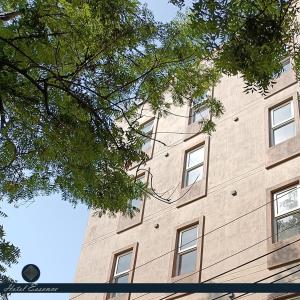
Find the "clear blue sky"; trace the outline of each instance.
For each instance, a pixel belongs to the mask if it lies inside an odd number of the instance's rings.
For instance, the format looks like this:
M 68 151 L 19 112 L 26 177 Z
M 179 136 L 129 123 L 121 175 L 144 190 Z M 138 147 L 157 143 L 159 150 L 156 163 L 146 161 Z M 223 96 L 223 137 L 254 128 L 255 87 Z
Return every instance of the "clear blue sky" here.
M 41 271 L 41 276 L 38 282 L 50 283 L 54 282 L 61 283 L 69 283 L 73 282 L 79 256 L 88 216 L 88 211 L 86 207 L 82 205 L 78 205 L 75 209 L 67 202 L 62 201 L 60 195 L 56 194 L 48 197 L 37 197 L 32 205 L 15 208 L 11 206 L 1 204 L 3 210 L 8 216 L 3 222 L 6 233 L 7 240 L 11 241 L 21 249 L 21 257 L 18 264 L 11 268 L 8 274 L 14 278 L 19 282 L 24 282 L 21 276 L 21 269 L 27 264 L 32 263 L 38 265 Z M 165 0 L 143 0 L 142 3 L 147 3 L 150 10 L 152 10 L 157 20 L 165 22 L 173 18 L 176 14 L 176 8 Z M 65 300 L 69 299 L 69 294 L 14 294 L 9 296 L 9 300 L 37 300 L 41 299 L 50 300 Z

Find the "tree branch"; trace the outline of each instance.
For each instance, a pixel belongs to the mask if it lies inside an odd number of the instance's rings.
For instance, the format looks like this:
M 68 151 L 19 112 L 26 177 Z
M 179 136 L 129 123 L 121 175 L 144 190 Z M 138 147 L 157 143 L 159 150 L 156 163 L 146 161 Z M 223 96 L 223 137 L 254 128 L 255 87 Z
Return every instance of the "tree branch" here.
M 5 112 L 3 103 L 2 98 L 1 96 L 0 98 L 0 117 L 1 115 L 0 120 L 0 132 L 4 127 L 6 122 L 5 121 Z
M 0 20 L 5 21 L 9 21 L 15 18 L 21 14 L 19 11 L 14 11 L 16 12 L 4 13 L 0 13 Z

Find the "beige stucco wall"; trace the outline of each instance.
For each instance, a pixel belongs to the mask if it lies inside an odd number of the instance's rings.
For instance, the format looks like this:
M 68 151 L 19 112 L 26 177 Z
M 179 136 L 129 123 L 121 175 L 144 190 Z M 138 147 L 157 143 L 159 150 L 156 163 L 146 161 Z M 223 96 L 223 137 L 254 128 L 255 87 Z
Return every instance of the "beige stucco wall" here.
M 223 116 L 218 120 L 216 130 L 210 138 L 206 196 L 179 208 L 176 205 L 176 201 L 172 204 L 167 204 L 152 198 L 146 199 L 143 220 L 141 224 L 117 235 L 118 218 L 101 217 L 90 217 L 88 224 L 79 262 L 75 281 L 80 283 L 89 282 L 106 282 L 110 273 L 109 266 L 113 252 L 136 242 L 139 243 L 133 282 L 170 282 L 169 275 L 173 252 L 176 227 L 193 219 L 205 216 L 205 233 L 261 206 L 261 208 L 238 220 L 204 237 L 204 245 L 201 277 L 202 281 L 268 252 L 266 240 L 253 247 L 215 265 L 211 265 L 256 243 L 267 238 L 266 189 L 300 175 L 300 157 L 295 157 L 268 169 L 265 164 L 267 147 L 265 138 L 268 128 L 264 109 L 269 106 L 274 97 L 285 98 L 299 90 L 298 86 L 293 77 L 293 73 L 279 79 L 280 90 L 274 87 L 268 98 L 258 94 L 243 94 L 243 81 L 238 77 L 223 77 L 214 90 L 215 96 L 223 102 L 226 110 Z M 154 144 L 153 157 L 147 164 L 153 175 L 153 186 L 158 193 L 166 192 L 165 197 L 172 193 L 171 201 L 180 197 L 182 174 L 182 160 L 184 151 L 203 139 L 203 135 L 196 135 L 186 141 L 187 135 L 161 132 L 187 132 L 187 118 L 170 115 L 158 121 L 156 138 L 166 143 L 168 147 L 157 142 Z M 283 269 L 267 270 L 267 257 L 265 257 L 217 279 L 213 282 L 253 282 Z M 103 300 L 103 294 L 84 294 L 75 298 L 81 300 Z M 178 115 L 187 116 L 188 107 L 173 107 L 172 112 Z M 182 299 L 211 299 L 217 295 L 188 295 Z M 165 295 L 149 294 L 138 299 L 159 299 Z M 267 295 L 258 294 L 245 297 L 249 299 L 267 299 Z M 237 190 L 237 195 L 232 197 L 231 190 Z M 285 279 L 290 280 L 300 275 L 296 275 Z M 133 294 L 130 299 L 134 299 L 139 295 Z M 238 117 L 239 121 L 234 121 L 234 117 Z M 155 224 L 159 224 L 159 228 L 155 228 Z M 144 264 L 153 259 L 152 263 Z

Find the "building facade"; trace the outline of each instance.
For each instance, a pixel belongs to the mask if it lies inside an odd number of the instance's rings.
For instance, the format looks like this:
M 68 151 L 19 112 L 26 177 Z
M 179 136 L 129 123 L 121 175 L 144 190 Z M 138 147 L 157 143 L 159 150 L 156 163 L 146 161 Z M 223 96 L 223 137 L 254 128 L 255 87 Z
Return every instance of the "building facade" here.
M 200 134 L 201 120 L 209 115 L 205 107 L 196 113 L 192 106 L 173 107 L 169 116 L 159 119 L 144 107 L 140 123 L 144 125 L 144 133 L 154 138 L 145 140 L 144 150 L 150 157 L 149 161 L 138 169 L 134 165 L 129 172 L 153 187 L 156 195 L 142 200 L 137 199 L 131 204 L 140 210 L 132 219 L 121 216 L 113 218 L 108 216 L 96 217 L 90 216 L 82 249 L 75 281 L 79 283 L 125 282 L 144 283 L 185 282 L 255 282 L 268 277 L 264 282 L 300 282 L 300 185 L 300 133 L 299 86 L 289 60 L 284 63 L 284 71 L 266 96 L 257 93 L 247 94 L 243 92 L 244 83 L 239 76 L 222 78 L 212 92 L 217 99 L 221 100 L 226 110 L 220 119 L 215 120 L 216 130 L 211 136 Z M 186 299 L 214 299 L 224 294 L 143 294 L 81 294 L 71 295 L 71 299 L 85 300 L 128 299 L 152 300 L 181 298 Z M 293 295 L 246 294 L 242 298 L 255 299 L 300 299 Z M 226 295 L 219 299 L 234 299 L 237 295 Z

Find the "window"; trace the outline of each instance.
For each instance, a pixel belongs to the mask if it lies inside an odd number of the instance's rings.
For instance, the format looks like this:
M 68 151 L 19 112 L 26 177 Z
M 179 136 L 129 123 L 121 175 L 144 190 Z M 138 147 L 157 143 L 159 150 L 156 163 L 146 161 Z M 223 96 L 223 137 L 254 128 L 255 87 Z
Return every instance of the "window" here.
M 290 71 L 292 68 L 290 58 L 287 58 L 283 60 L 282 63 L 282 73 L 284 73 Z
M 177 262 L 176 271 L 176 275 L 180 275 L 194 272 L 196 268 L 197 256 L 198 231 L 198 225 L 190 227 L 179 232 L 178 247 L 176 264 Z
M 296 135 L 296 131 L 294 115 L 293 103 L 294 102 L 290 101 L 288 102 L 283 104 L 277 107 L 276 107 L 270 111 L 271 115 L 271 139 L 272 145 L 276 145 L 282 142 L 295 136 Z
M 204 146 L 202 146 L 198 148 L 190 151 L 186 153 L 186 160 L 185 164 L 186 164 L 185 168 L 184 185 L 188 186 L 202 179 L 203 174 L 204 154 Z
M 149 148 L 150 150 L 151 144 L 151 139 L 153 131 L 154 121 L 154 119 L 144 124 L 141 130 L 141 132 L 146 136 L 143 136 L 144 142 L 142 148 L 142 149 L 145 153 Z
M 116 257 L 113 276 L 112 281 L 114 283 L 128 283 L 129 281 L 129 276 L 131 263 L 132 257 L 132 251 L 128 251 L 128 252 L 121 254 Z M 112 293 L 111 295 L 110 293 L 110 298 L 116 297 L 122 294 L 120 293 Z
M 280 191 L 273 194 L 273 198 L 274 216 L 274 232 L 275 240 L 278 241 L 284 240 L 296 235 L 300 234 L 300 199 L 299 184 L 294 186 Z
M 132 199 L 129 204 L 129 206 L 131 206 L 135 211 L 139 212 L 141 210 L 142 204 L 143 203 L 142 199 L 136 198 L 138 199 Z M 138 180 L 142 182 L 145 182 L 145 175 L 142 175 L 138 177 Z
M 210 118 L 210 112 L 208 107 L 204 104 L 200 105 L 206 100 L 207 96 L 207 93 L 205 93 L 204 96 L 198 98 L 193 100 L 191 104 L 191 113 L 190 115 L 191 119 L 190 123 L 193 123 L 202 121 Z
M 120 233 L 133 227 L 137 226 L 143 222 L 145 204 L 146 200 L 146 196 L 142 196 L 142 197 L 133 199 L 128 201 L 128 205 L 126 213 L 122 214 L 119 215 L 119 218 L 117 228 L 117 233 Z M 149 168 L 147 172 L 148 173 L 142 173 L 138 174 L 136 180 L 142 182 L 146 187 L 147 183 L 147 180 L 150 170 Z

